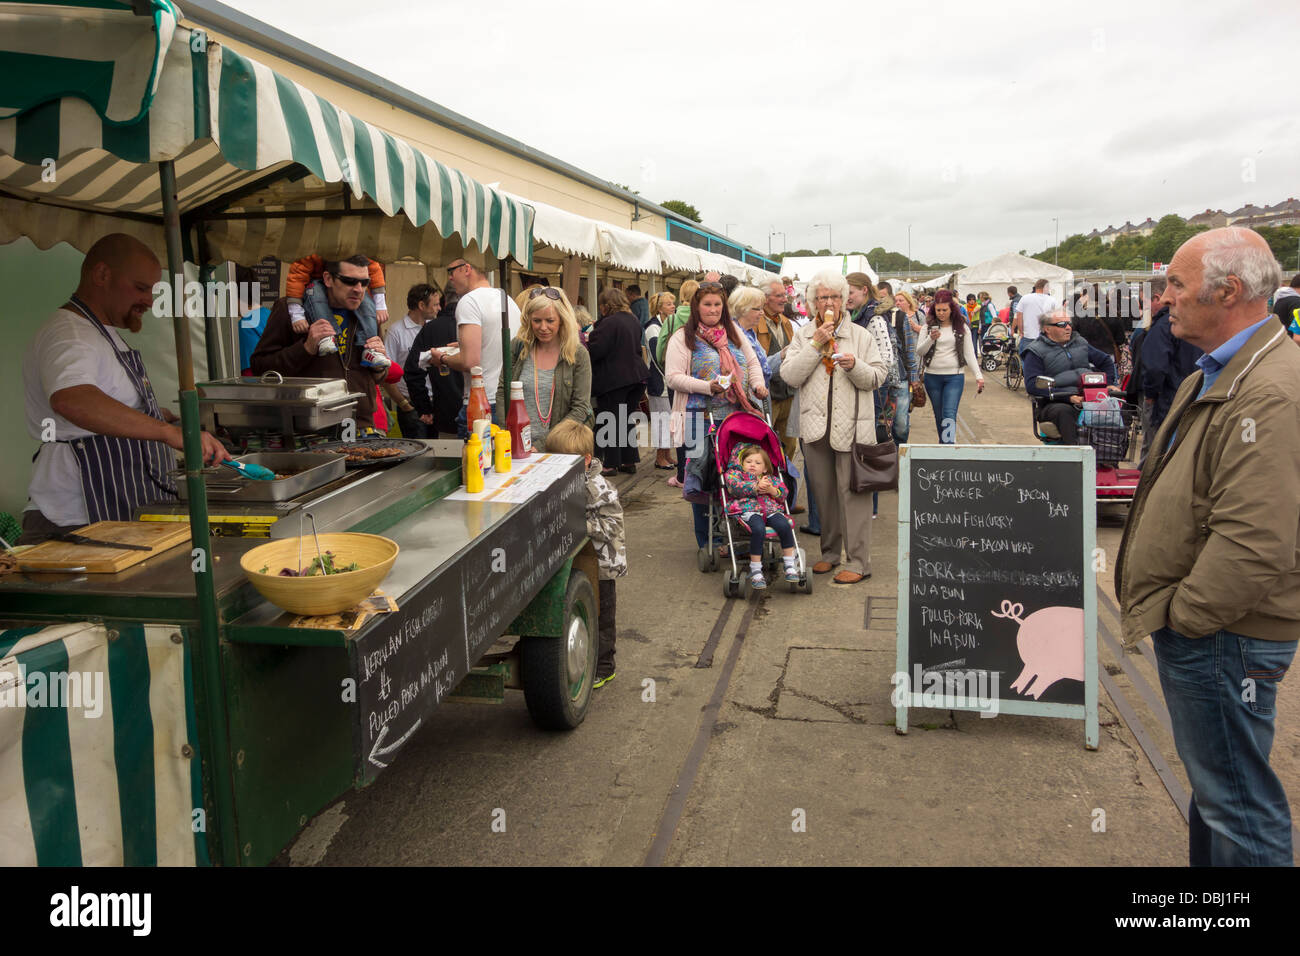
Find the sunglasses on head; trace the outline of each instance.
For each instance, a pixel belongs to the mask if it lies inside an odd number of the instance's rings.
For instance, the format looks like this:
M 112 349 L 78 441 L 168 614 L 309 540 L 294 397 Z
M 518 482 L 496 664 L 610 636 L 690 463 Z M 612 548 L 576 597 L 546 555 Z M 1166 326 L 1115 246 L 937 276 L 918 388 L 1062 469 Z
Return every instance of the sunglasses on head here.
M 340 282 L 349 287 L 354 287 L 359 286 L 366 289 L 370 283 L 369 277 L 352 277 L 340 275 L 333 275 L 334 280 Z
M 723 287 L 720 283 L 711 281 L 699 283 L 698 292 L 715 291 L 721 291 Z
M 539 287 L 531 290 L 528 297 L 530 301 L 539 296 L 544 296 L 550 299 L 557 301 L 561 300 L 561 293 L 559 289 L 552 287 Z

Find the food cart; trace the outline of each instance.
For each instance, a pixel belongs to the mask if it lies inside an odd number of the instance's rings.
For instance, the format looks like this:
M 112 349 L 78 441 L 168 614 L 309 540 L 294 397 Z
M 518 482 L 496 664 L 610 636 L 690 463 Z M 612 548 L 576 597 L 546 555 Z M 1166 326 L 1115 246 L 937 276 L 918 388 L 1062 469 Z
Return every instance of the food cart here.
M 429 442 L 389 467 L 349 469 L 277 501 L 223 501 L 196 463 L 184 470 L 185 503 L 142 510 L 138 523 L 158 546 L 123 559 L 113 572 L 16 572 L 0 576 L 0 864 L 257 864 L 272 861 L 314 814 L 350 788 L 370 783 L 439 704 L 451 697 L 499 700 L 507 687 L 522 687 L 535 722 L 551 729 L 577 726 L 590 698 L 595 661 L 596 558 L 585 532 L 582 461 L 542 455 L 522 468 L 513 494 L 462 494 L 458 443 Z M 21 51 L 29 68 L 45 53 L 67 65 L 72 35 L 94 37 L 97 60 L 116 55 L 110 90 L 96 69 L 64 73 L 85 78 L 88 88 L 40 99 L 49 86 L 0 85 L 0 243 L 27 235 L 42 249 L 64 239 L 83 249 L 105 232 L 125 231 L 168 253 L 167 277 L 180 286 L 185 259 L 293 257 L 320 250 L 320 231 L 283 227 L 286 221 L 338 220 L 341 246 L 364 246 L 377 257 L 405 253 L 529 260 L 531 212 L 179 23 L 169 1 L 97 2 L 82 9 L 27 4 L 0 11 L 0 53 Z M 266 540 L 297 536 L 309 512 L 317 531 L 373 532 L 397 542 L 400 554 L 382 586 L 398 610 L 322 623 L 284 613 L 252 588 L 239 558 Z M 195 386 L 186 314 L 174 316 L 185 461 L 199 463 L 200 397 Z M 522 636 L 509 653 L 488 653 L 502 634 Z M 51 158 L 67 172 L 43 179 L 42 161 Z

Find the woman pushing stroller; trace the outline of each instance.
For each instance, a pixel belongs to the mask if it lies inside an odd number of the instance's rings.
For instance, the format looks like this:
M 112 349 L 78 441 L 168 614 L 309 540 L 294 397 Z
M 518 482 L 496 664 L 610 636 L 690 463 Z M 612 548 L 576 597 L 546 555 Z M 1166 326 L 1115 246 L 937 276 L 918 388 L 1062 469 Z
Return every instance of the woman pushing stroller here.
M 763 551 L 767 527 L 777 532 L 782 548 L 785 582 L 798 584 L 800 577 L 796 564 L 794 535 L 785 508 L 787 489 L 780 475 L 774 468 L 766 451 L 758 445 L 750 444 L 738 448 L 724 476 L 728 515 L 735 516 L 750 532 L 749 566 L 751 587 L 756 590 L 767 588 L 762 568 Z

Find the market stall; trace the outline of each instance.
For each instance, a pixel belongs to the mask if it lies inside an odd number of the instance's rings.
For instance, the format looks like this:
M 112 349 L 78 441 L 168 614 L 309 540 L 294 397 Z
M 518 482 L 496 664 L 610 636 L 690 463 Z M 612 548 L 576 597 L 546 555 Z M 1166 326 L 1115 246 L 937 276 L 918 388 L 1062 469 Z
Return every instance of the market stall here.
M 16 568 L 0 577 L 0 696 L 16 705 L 0 708 L 0 862 L 54 864 L 259 864 L 273 859 L 309 818 L 350 787 L 369 782 L 452 691 L 486 698 L 520 686 L 539 725 L 571 728 L 583 717 L 594 673 L 595 556 L 585 537 L 581 461 L 550 456 L 521 465 L 514 494 L 463 495 L 459 449 L 427 442 L 400 461 L 317 476 L 270 500 L 225 500 L 199 464 L 200 418 L 268 415 L 267 404 L 194 381 L 189 324 L 205 318 L 186 307 L 173 316 L 185 460 L 183 505 L 146 506 L 125 529 L 146 543 L 66 544 L 58 563 Z M 97 3 L 0 5 L 0 244 L 25 236 L 42 249 L 64 241 L 83 251 L 106 232 L 126 232 L 167 253 L 166 279 L 182 287 L 186 263 L 366 251 L 377 258 L 465 256 L 475 262 L 531 264 L 531 208 L 473 181 L 245 57 L 178 26 L 179 13 L 169 1 Z M 260 593 L 241 559 L 257 546 L 302 534 L 307 519 L 316 533 L 380 534 L 397 546 L 382 600 L 329 621 L 288 613 Z M 282 428 L 308 428 L 339 407 L 321 399 L 286 414 L 284 403 L 308 400 L 303 394 L 270 398 Z M 17 67 L 61 71 L 59 85 L 18 83 Z M 501 634 L 523 635 L 512 653 L 484 660 Z

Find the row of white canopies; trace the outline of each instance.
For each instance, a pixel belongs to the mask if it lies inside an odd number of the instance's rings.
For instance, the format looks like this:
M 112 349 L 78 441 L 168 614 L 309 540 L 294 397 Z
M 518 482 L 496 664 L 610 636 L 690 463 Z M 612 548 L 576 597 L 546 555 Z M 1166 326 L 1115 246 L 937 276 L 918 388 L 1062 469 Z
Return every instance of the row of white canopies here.
M 695 248 L 685 244 L 592 219 L 523 197 L 514 197 L 534 208 L 533 239 L 539 253 L 545 247 L 631 273 L 657 275 L 676 273 L 696 274 L 711 271 L 733 276 L 752 285 L 764 279 L 778 278 L 777 274 L 717 253 Z

